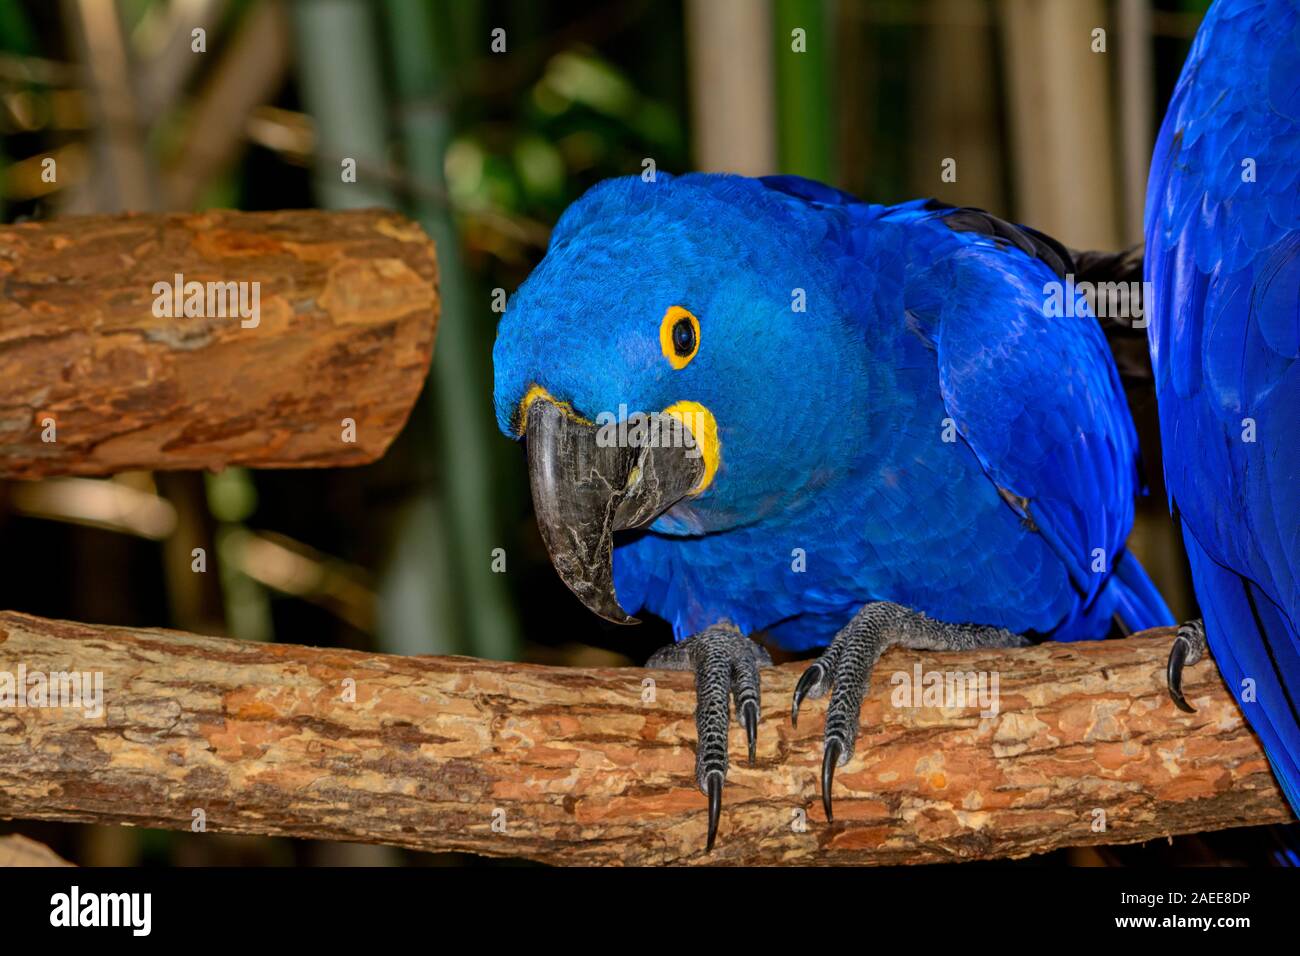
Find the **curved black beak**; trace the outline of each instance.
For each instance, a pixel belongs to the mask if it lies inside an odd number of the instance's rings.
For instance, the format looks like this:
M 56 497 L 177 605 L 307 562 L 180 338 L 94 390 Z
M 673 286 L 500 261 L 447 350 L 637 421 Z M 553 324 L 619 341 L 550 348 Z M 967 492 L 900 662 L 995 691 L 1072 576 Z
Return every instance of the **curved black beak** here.
M 599 426 L 583 420 L 566 408 L 541 397 L 528 406 L 525 435 L 532 497 L 542 539 L 562 580 L 589 609 L 614 623 L 638 623 L 619 606 L 613 583 L 613 532 L 645 526 L 692 491 L 704 477 L 704 463 L 692 433 L 676 418 L 655 413 L 627 420 L 630 427 Z

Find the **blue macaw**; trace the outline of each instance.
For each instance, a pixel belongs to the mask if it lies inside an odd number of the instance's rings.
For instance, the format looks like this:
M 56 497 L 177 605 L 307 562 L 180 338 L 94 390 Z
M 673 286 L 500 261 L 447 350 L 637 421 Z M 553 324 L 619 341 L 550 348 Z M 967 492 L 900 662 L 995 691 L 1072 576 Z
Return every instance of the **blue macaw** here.
M 1181 628 L 1169 661 L 1170 688 L 1180 700 L 1180 669 L 1201 657 L 1206 640 L 1229 687 L 1235 691 L 1293 808 L 1300 814 L 1300 468 L 1300 4 L 1295 0 L 1221 0 L 1211 7 L 1192 46 L 1155 146 L 1147 196 L 1145 269 L 1153 298 L 1148 331 L 1161 425 L 1165 473 L 1171 509 L 1181 525 L 1203 621 Z
M 502 433 L 526 440 L 531 486 L 541 533 L 561 577 L 593 611 L 618 622 L 641 608 L 670 621 L 679 643 L 655 655 L 650 665 L 695 670 L 697 694 L 697 782 L 709 801 L 708 843 L 712 846 L 726 771 L 730 691 L 754 753 L 760 668 L 771 661 L 753 634 L 791 652 L 828 647 L 802 677 L 792 706 L 833 689 L 826 722 L 822 791 L 828 820 L 833 772 L 853 755 L 861 702 L 875 660 L 890 645 L 935 649 L 1102 638 L 1117 619 L 1128 631 L 1173 622 L 1167 607 L 1126 545 L 1138 486 L 1135 433 L 1107 342 L 1084 297 L 1062 279 L 1074 269 L 1074 253 L 1048 237 L 977 211 L 918 200 L 887 208 L 801 178 L 660 174 L 651 182 L 633 176 L 601 182 L 563 213 L 545 257 L 510 301 L 495 343 L 495 411 Z M 640 432 L 614 428 L 639 416 Z

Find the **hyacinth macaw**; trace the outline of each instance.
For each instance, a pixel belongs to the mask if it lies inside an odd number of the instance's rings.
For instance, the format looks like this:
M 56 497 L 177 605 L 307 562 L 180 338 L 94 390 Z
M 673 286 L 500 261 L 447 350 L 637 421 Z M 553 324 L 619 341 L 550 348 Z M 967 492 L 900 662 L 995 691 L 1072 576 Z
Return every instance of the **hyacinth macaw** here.
M 792 707 L 832 690 L 825 727 L 822 794 L 828 820 L 834 768 L 851 758 L 871 667 L 890 645 L 929 649 L 1020 646 L 1037 639 L 1101 639 L 1116 620 L 1131 631 L 1172 621 L 1169 611 L 1126 544 L 1138 485 L 1135 434 L 1107 342 L 1081 294 L 1069 319 L 1050 315 L 1051 291 L 1074 266 L 1073 254 L 1054 240 L 979 212 L 919 200 L 885 208 L 800 178 L 661 174 L 653 181 L 632 177 L 601 182 L 564 212 L 546 256 L 508 303 L 494 348 L 496 417 L 504 435 L 525 440 L 534 505 L 543 539 L 560 576 L 593 612 L 622 623 L 641 608 L 670 621 L 679 642 L 652 657 L 650 665 L 695 670 L 697 696 L 697 782 L 709 803 L 708 845 L 713 843 L 728 760 L 729 693 L 753 750 L 759 710 L 759 669 L 771 660 L 751 634 L 791 651 L 827 648 L 801 678 Z M 688 434 L 683 441 L 615 440 L 608 425 L 635 413 L 667 435 Z
M 1230 689 L 1234 690 L 1293 808 L 1300 814 L 1300 387 L 1300 4 L 1293 0 L 1221 0 L 1211 7 L 1192 46 L 1155 146 L 1146 207 L 1146 273 L 1154 300 L 1148 328 L 1171 510 L 1180 522 L 1203 620 L 1181 628 L 1169 661 L 1169 687 L 1186 710 L 1179 685 L 1182 667 L 1199 659 L 1207 642 Z

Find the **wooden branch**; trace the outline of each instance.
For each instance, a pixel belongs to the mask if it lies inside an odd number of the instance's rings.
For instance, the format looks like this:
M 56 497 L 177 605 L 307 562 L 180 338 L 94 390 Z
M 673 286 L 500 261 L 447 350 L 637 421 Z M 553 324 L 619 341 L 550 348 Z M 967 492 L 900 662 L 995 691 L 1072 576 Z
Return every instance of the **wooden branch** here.
M 825 824 L 817 789 L 824 702 L 807 703 L 799 729 L 789 726 L 789 700 L 802 664 L 765 670 L 757 768 L 745 765 L 743 734 L 735 729 L 718 846 L 706 857 L 704 799 L 694 785 L 693 689 L 689 674 L 636 669 L 565 669 L 458 658 L 402 657 L 70 623 L 0 612 L 0 702 L 6 673 L 98 672 L 103 674 L 103 714 L 87 716 L 82 708 L 0 708 L 0 816 L 190 829 L 200 817 L 209 830 L 346 840 L 569 863 L 909 863 L 1023 856 L 1070 845 L 1123 843 L 1291 818 L 1261 751 L 1210 662 L 1187 669 L 1186 690 L 1196 715 L 1175 711 L 1162 684 L 1170 634 L 1101 643 L 1053 644 L 1021 650 L 885 655 L 865 706 L 857 756 L 836 775 L 836 823 Z M 982 720 L 975 709 L 894 708 L 889 675 L 918 663 L 927 671 L 999 671 L 1001 711 Z
M 14 834 L 0 838 L 0 868 L 25 867 L 69 867 L 74 865 L 59 857 L 55 852 L 45 845 L 18 834 Z
M 417 225 L 390 211 L 331 212 L 305 211 L 85 217 L 0 227 L 0 475 L 27 478 L 61 474 L 102 475 L 129 469 L 195 469 L 237 464 L 261 467 L 360 465 L 381 456 L 405 421 L 425 378 L 431 358 L 438 308 L 436 263 L 432 244 Z M 160 317 L 169 299 L 155 285 L 175 283 L 203 283 L 203 316 Z M 234 285 L 241 282 L 250 319 L 234 313 Z M 355 421 L 355 441 L 347 441 L 343 419 Z

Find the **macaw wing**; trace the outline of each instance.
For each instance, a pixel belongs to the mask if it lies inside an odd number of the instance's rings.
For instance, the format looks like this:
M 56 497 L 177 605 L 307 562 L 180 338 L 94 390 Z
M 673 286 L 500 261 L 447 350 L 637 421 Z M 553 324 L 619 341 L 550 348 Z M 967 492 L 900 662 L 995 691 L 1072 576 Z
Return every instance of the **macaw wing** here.
M 1006 500 L 1041 533 L 1064 564 L 1087 605 L 1093 599 L 1120 558 L 1133 515 L 1133 498 L 1137 488 L 1136 437 L 1105 337 L 1080 294 L 1061 316 L 1050 315 L 1051 289 L 1067 294 L 1061 279 L 1045 263 L 984 234 L 966 234 L 960 244 L 918 274 L 908 287 L 907 317 L 936 350 L 943 400 L 956 426 Z
M 867 205 L 845 193 L 798 176 L 765 177 L 766 187 L 804 201 L 831 207 L 860 206 L 862 218 L 912 222 L 927 238 L 912 250 L 906 292 L 907 322 L 937 353 L 942 397 L 956 427 L 1008 504 L 1040 532 L 1063 563 L 1087 607 L 1121 559 L 1138 487 L 1136 438 L 1108 343 L 1084 296 L 1064 284 L 1064 275 L 1074 270 L 1073 254 L 1055 239 L 976 209 L 957 208 L 933 201 L 914 201 L 890 208 Z M 1128 578 L 1132 616 L 1148 625 L 1168 621 L 1168 610 L 1140 567 L 1131 561 L 1119 568 Z M 1056 302 L 1069 315 L 1048 315 L 1049 289 L 1056 289 Z
M 1228 5 L 1216 9 L 1198 35 L 1156 145 L 1149 182 L 1146 276 L 1153 286 L 1154 302 L 1149 330 L 1162 423 L 1171 452 L 1164 457 L 1172 502 L 1212 559 L 1253 580 L 1293 615 L 1300 607 L 1297 560 L 1300 555 L 1300 495 L 1293 493 L 1300 474 L 1300 436 L 1295 423 L 1300 397 L 1300 69 L 1300 14 L 1291 4 Z
M 1300 810 L 1300 589 L 1300 427 L 1300 161 L 1300 13 L 1295 4 L 1226 2 L 1215 5 L 1198 32 L 1156 144 L 1148 186 L 1146 275 L 1154 297 L 1149 330 L 1171 507 L 1181 517 L 1210 644 L 1227 684 L 1237 690 L 1247 678 L 1256 685 L 1254 700 L 1243 700 L 1244 710 L 1263 743 L 1293 804 Z

